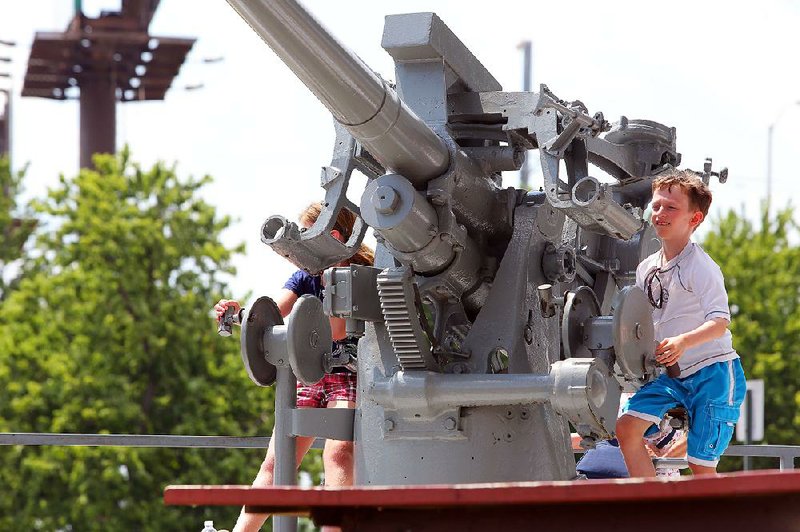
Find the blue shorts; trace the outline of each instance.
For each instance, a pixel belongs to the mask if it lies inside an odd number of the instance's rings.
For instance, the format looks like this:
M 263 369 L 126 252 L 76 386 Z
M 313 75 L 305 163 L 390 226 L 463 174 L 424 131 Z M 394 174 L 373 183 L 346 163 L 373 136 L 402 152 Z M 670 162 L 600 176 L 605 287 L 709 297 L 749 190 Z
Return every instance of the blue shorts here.
M 688 444 L 688 462 L 714 468 L 730 442 L 746 391 L 746 383 L 740 360 L 735 359 L 710 365 L 685 378 L 671 378 L 664 374 L 643 386 L 629 401 L 623 409 L 623 413 L 658 424 L 669 409 L 679 406 L 686 408 L 689 419 Z

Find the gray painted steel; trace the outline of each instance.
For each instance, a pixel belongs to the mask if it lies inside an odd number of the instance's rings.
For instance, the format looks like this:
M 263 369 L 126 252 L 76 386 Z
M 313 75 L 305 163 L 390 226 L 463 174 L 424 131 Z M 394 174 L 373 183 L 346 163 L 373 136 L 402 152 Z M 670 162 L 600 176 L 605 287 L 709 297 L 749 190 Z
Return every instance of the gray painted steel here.
M 355 409 L 346 408 L 332 408 L 328 409 L 306 408 L 292 410 L 292 425 L 291 434 L 299 436 L 312 436 L 343 441 L 352 441 Z
M 275 485 L 285 485 L 290 486 L 296 484 L 296 442 L 292 432 L 293 413 L 296 405 L 296 387 L 297 381 L 290 368 L 286 367 L 278 367 L 277 372 L 275 398 L 275 425 L 273 431 L 275 454 L 275 461 L 273 481 Z M 297 518 L 293 516 L 274 516 L 273 527 L 278 532 L 293 532 L 297 530 Z
M 333 341 L 329 319 L 322 311 L 322 302 L 315 296 L 307 294 L 300 297 L 296 303 L 292 313 L 288 316 L 287 331 L 287 348 L 288 362 L 297 378 L 306 385 L 313 385 L 325 376 L 323 361 L 325 356 L 330 354 Z
M 631 288 L 637 263 L 659 246 L 642 215 L 651 197 L 651 180 L 680 163 L 674 129 L 651 121 L 621 118 L 613 124 L 578 101 L 564 101 L 542 84 L 537 92 L 504 92 L 492 75 L 434 13 L 387 16 L 382 45 L 395 61 L 397 93 L 340 44 L 296 2 L 289 0 L 228 1 L 340 121 L 332 163 L 322 171 L 327 200 L 320 220 L 305 233 L 281 217 L 268 218 L 262 240 L 301 267 L 313 273 L 342 261 L 343 249 L 357 250 L 361 235 L 343 245 L 325 239 L 338 210 L 347 207 L 374 229 L 377 243 L 375 270 L 354 283 L 353 269 L 327 272 L 325 313 L 348 319 L 348 330 L 361 337 L 358 350 L 358 401 L 353 430 L 357 484 L 414 484 L 571 479 L 576 473 L 569 432 L 575 430 L 589 443 L 613 435 L 621 390 L 636 388 L 654 376 L 652 327 L 643 293 Z M 544 182 L 541 193 L 502 187 L 502 171 L 519 168 L 525 150 L 539 149 Z M 357 207 L 344 198 L 351 169 L 366 166 L 370 180 Z M 302 318 L 315 323 L 325 318 L 316 309 Z
M 346 197 L 352 171 L 357 169 L 366 176 L 373 179 L 383 174 L 385 170 L 347 131 L 340 123 L 334 122 L 336 135 L 331 163 L 322 169 L 321 186 L 326 190 L 324 202 L 325 207 L 312 227 L 302 232 L 296 224 L 279 215 L 269 217 L 262 226 L 262 241 L 295 265 L 315 274 L 350 257 L 357 252 L 366 232 L 367 226 L 359 216 L 348 241 L 343 243 L 333 237 L 331 233 L 341 209 L 345 208 L 355 213 L 359 213 L 359 208 Z
M 419 177 L 421 183 L 438 175 L 448 167 L 449 156 L 445 143 L 407 107 L 400 101 L 395 92 L 354 54 L 340 45 L 331 34 L 298 3 L 284 0 L 228 0 L 230 4 L 331 112 L 336 120 L 342 124 L 374 154 L 383 165 L 404 175 Z

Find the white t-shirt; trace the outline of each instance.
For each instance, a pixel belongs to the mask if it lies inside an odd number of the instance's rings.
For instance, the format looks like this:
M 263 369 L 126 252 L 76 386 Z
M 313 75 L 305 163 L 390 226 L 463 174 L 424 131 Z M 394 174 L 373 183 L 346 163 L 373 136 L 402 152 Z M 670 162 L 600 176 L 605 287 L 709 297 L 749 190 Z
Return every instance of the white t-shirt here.
M 719 267 L 698 244 L 689 242 L 679 255 L 662 265 L 664 257 L 661 250 L 644 259 L 637 268 L 636 283 L 646 294 L 650 293 L 655 301 L 662 300 L 661 308 L 654 308 L 653 315 L 656 341 L 660 342 L 665 338 L 672 337 L 691 331 L 713 318 L 723 318 L 730 321 L 730 311 L 722 273 Z M 721 337 L 686 350 L 679 360 L 682 379 L 711 364 L 736 359 L 738 355 L 733 348 L 731 333 L 727 329 Z

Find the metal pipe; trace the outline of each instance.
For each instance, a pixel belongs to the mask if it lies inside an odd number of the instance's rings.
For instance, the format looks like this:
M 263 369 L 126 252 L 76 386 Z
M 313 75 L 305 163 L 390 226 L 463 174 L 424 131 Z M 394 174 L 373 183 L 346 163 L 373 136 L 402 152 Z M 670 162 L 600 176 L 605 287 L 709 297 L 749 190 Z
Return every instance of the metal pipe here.
M 269 446 L 270 437 L 201 436 L 168 435 L 110 434 L 44 433 L 0 433 L 0 446 L 14 445 L 43 446 L 140 447 L 195 448 L 222 448 L 265 449 Z M 311 448 L 323 450 L 325 439 L 317 438 Z
M 488 406 L 541 403 L 550 400 L 554 389 L 554 378 L 549 375 L 517 374 L 474 374 L 466 375 L 400 371 L 388 379 L 376 381 L 373 386 L 371 399 L 380 405 L 394 409 L 401 405 L 405 408 L 424 410 L 436 410 L 461 406 Z
M 289 367 L 277 367 L 277 373 L 275 395 L 275 420 L 273 434 L 275 445 L 274 485 L 292 486 L 296 484 L 297 465 L 296 456 L 296 438 L 291 435 L 293 410 L 296 406 L 296 388 L 297 380 Z M 274 531 L 279 532 L 295 532 L 297 528 L 297 518 L 292 516 L 275 516 L 273 521 Z
M 239 14 L 351 134 L 365 146 L 374 157 L 386 167 L 406 177 L 418 187 L 443 173 L 449 165 L 449 154 L 446 144 L 418 117 L 402 102 L 394 91 L 358 57 L 338 42 L 316 19 L 294 0 L 227 0 Z

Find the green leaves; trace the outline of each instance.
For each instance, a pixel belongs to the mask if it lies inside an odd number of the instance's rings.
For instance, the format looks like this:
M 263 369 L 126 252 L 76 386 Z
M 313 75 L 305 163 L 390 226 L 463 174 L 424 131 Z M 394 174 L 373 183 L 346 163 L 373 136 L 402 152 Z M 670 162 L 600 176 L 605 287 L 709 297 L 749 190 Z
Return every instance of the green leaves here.
M 792 208 L 787 208 L 771 216 L 764 210 L 757 225 L 732 211 L 714 222 L 715 228 L 706 236 L 703 246 L 721 267 L 725 277 L 732 314 L 731 329 L 736 350 L 741 356 L 746 375 L 750 379 L 764 379 L 766 396 L 765 415 L 765 430 L 766 442 L 774 444 L 800 444 L 800 432 L 798 428 L 800 400 L 800 251 L 798 226 Z
M 127 150 L 116 157 L 98 157 L 96 171 L 83 170 L 73 178 L 64 178 L 33 208 L 41 221 L 34 250 L 25 257 L 20 283 L 7 294 L 0 310 L 0 427 L 3 431 L 84 433 L 268 435 L 272 424 L 272 390 L 255 387 L 246 377 L 235 341 L 218 337 L 208 309 L 223 295 L 230 296 L 220 274 L 235 274 L 230 258 L 244 247 L 226 249 L 219 235 L 230 225 L 230 218 L 217 216 L 214 208 L 199 198 L 198 192 L 211 178 L 179 179 L 174 169 L 159 163 L 147 170 L 131 162 Z M 75 530 L 181 530 L 201 525 L 205 517 L 232 524 L 238 508 L 195 509 L 163 506 L 162 497 L 166 484 L 197 483 L 251 483 L 265 451 L 181 449 L 54 447 L 0 447 L 0 482 L 4 487 L 0 503 L 0 528 L 53 530 L 70 526 Z M 0 179 L 18 186 L 9 176 L 0 165 Z
M 12 173 L 8 157 L 0 157 L 0 302 L 4 299 L 8 290 L 16 285 L 17 277 L 6 269 L 22 258 L 23 247 L 28 240 L 36 225 L 35 219 L 31 218 L 27 209 L 18 206 L 18 196 L 22 190 L 22 181 L 24 177 L 24 169 L 16 174 Z

